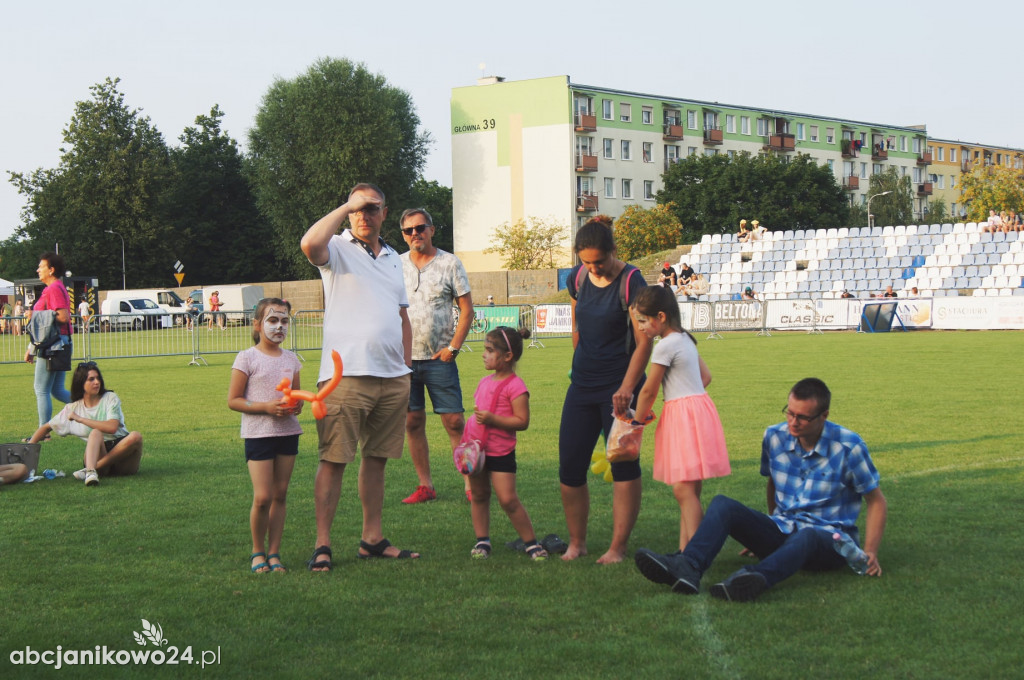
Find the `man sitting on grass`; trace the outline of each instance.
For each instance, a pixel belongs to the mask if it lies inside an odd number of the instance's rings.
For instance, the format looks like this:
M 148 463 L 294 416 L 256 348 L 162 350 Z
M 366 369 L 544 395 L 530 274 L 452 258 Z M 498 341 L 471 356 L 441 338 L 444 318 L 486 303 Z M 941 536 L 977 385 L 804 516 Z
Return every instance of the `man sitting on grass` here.
M 713 498 L 700 525 L 684 551 L 666 556 L 641 547 L 635 554 L 636 566 L 652 582 L 670 585 L 676 593 L 697 594 L 702 574 L 708 569 L 730 535 L 745 547 L 744 553 L 756 556 L 761 562 L 744 567 L 710 588 L 713 598 L 748 602 L 802 568 L 813 570 L 836 569 L 846 563 L 834 547 L 833 533 L 839 532 L 857 541 L 857 523 L 862 497 L 867 505 L 866 531 L 863 546 L 868 558 L 867 575 L 881 576 L 877 555 L 886 522 L 887 504 L 879 486 L 879 476 L 862 439 L 855 433 L 827 420 L 831 394 L 823 381 L 808 377 L 793 386 L 784 413 L 787 421 L 767 428 L 762 445 L 761 474 L 767 478 L 768 516 L 721 494 Z

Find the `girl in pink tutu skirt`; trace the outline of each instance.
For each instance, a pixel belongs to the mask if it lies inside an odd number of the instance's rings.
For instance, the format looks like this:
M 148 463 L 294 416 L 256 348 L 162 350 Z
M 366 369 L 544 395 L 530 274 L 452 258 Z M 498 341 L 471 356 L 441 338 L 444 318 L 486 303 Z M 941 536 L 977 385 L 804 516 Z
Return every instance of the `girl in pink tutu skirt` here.
M 716 407 L 704 389 L 711 381 L 711 374 L 698 352 L 695 337 L 682 329 L 679 307 L 673 291 L 660 286 L 651 286 L 640 291 L 631 306 L 641 331 L 651 338 L 657 336 L 662 339 L 654 346 L 647 380 L 638 397 L 636 413 L 640 420 L 650 412 L 661 386 L 664 390 L 664 406 L 655 434 L 654 478 L 671 486 L 681 511 L 679 549 L 684 549 L 703 518 L 703 511 L 700 499 L 702 480 L 731 474 L 722 425 Z

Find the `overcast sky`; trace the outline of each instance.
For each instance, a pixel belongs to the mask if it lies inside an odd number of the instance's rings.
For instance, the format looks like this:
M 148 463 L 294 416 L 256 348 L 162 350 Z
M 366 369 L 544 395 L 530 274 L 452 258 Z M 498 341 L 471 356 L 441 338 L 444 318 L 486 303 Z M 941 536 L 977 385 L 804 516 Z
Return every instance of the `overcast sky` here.
M 422 123 L 435 140 L 425 170 L 426 178 L 451 185 L 450 89 L 473 84 L 482 71 L 515 80 L 565 74 L 579 84 L 897 125 L 926 124 L 932 137 L 1024 148 L 1024 98 L 1021 77 L 1024 48 L 1012 35 L 1024 25 L 1024 9 L 1016 2 L 934 0 L 922 2 L 868 0 L 852 3 L 793 0 L 781 4 L 762 1 L 638 3 L 594 0 L 501 3 L 393 1 L 384 3 L 185 0 L 161 3 L 116 0 L 4 2 L 0 11 L 3 104 L 0 108 L 0 170 L 25 172 L 58 166 L 62 134 L 77 101 L 90 98 L 89 86 L 117 76 L 127 105 L 148 115 L 169 144 L 176 144 L 183 129 L 217 103 L 225 113 L 224 129 L 244 146 L 262 97 L 275 78 L 294 78 L 321 56 L 359 61 L 411 94 Z M 0 190 L 0 238 L 7 238 L 20 225 L 23 202 L 4 172 Z

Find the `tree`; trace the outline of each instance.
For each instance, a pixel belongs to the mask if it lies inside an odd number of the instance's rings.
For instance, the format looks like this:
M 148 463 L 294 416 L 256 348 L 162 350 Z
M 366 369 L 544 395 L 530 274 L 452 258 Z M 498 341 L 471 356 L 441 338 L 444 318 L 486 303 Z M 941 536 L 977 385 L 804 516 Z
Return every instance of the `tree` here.
M 755 220 L 774 230 L 838 227 L 848 220 L 849 207 L 844 194 L 827 166 L 820 166 L 804 153 L 792 158 L 783 158 L 773 154 L 750 155 L 744 152 L 731 157 L 719 154 L 711 156 L 693 155 L 673 164 L 663 175 L 663 188 L 657 195 L 658 203 L 675 203 L 675 213 L 684 228 L 683 235 L 686 240 L 694 240 L 704 233 L 723 233 L 735 231 L 740 219 Z
M 170 151 L 173 179 L 165 195 L 169 223 L 173 226 L 174 240 L 169 252 L 184 263 L 186 279 L 197 284 L 216 283 L 237 283 L 279 279 L 280 264 L 275 254 L 272 228 L 260 212 L 243 171 L 243 158 L 234 139 L 221 131 L 221 123 L 224 113 L 215 105 L 208 115 L 197 115 L 194 127 L 187 127 L 179 138 L 183 145 Z
M 673 247 L 679 244 L 683 228 L 673 211 L 675 206 L 671 203 L 658 205 L 646 210 L 635 204 L 629 205 L 615 221 L 613 229 L 619 258 L 629 260 Z
M 871 212 L 874 216 L 874 225 L 901 225 L 912 224 L 916 222 L 913 212 L 913 199 L 911 178 L 905 175 L 901 176 L 896 167 L 889 166 L 884 172 L 873 174 L 870 179 L 869 188 L 867 194 Z M 885 192 L 892 192 L 885 196 L 880 196 L 872 202 L 872 197 Z
M 453 234 L 453 206 L 452 189 L 444 186 L 435 181 L 427 181 L 420 177 L 414 184 L 412 188 L 412 196 L 409 202 L 409 207 L 420 207 L 426 209 L 430 214 L 435 226 L 435 234 L 432 241 L 435 246 L 454 253 Z M 401 241 L 400 235 L 396 233 L 394 237 Z
M 509 270 L 525 270 L 557 267 L 564 241 L 568 234 L 568 226 L 551 221 L 532 217 L 502 224 L 492 234 L 490 246 L 483 251 L 484 254 L 496 253 L 501 255 L 503 267 Z
M 261 211 L 273 225 L 275 242 L 286 261 L 283 275 L 309 279 L 316 275 L 297 246 L 302 235 L 314 221 L 347 200 L 348 190 L 358 182 L 371 182 L 381 187 L 392 210 L 385 227 L 392 230 L 425 161 L 430 136 L 418 131 L 419 120 L 409 94 L 388 84 L 384 77 L 370 73 L 364 66 L 342 59 L 320 59 L 295 80 L 276 80 L 264 97 L 249 137 L 253 187 Z
M 58 169 L 39 169 L 29 174 L 10 172 L 10 179 L 28 200 L 22 214 L 24 223 L 16 234 L 48 250 L 59 243 L 69 269 L 80 275 L 97 275 L 101 282 L 120 282 L 122 265 L 119 235 L 124 238 L 128 281 L 133 285 L 144 285 L 163 278 L 156 272 L 171 272 L 174 261 L 167 256 L 172 240 L 162 212 L 161 193 L 170 173 L 167 148 L 161 135 L 137 109 L 129 109 L 117 87 L 119 79 L 108 79 L 91 87 L 92 99 L 78 102 L 70 122 L 63 133 L 64 143 Z
M 945 200 L 941 198 L 937 198 L 929 202 L 928 207 L 923 216 L 921 221 L 925 224 L 941 224 L 947 222 L 950 217 L 947 211 Z
M 962 174 L 960 178 L 961 200 L 967 207 L 967 219 L 973 221 L 983 221 L 987 219 L 989 210 L 994 210 L 997 214 L 1002 211 L 1024 212 L 1024 170 L 994 165 L 978 165 L 969 173 Z

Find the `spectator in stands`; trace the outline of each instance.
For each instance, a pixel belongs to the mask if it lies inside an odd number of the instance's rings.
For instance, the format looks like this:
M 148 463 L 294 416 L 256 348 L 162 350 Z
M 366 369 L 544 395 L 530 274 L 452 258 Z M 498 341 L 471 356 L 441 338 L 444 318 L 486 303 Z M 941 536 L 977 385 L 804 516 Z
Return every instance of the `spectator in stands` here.
M 854 297 L 849 291 L 844 289 L 841 294 L 839 298 L 846 299 L 852 298 Z
M 986 227 L 981 230 L 984 232 L 995 232 L 1000 231 L 1002 224 L 1000 216 L 996 214 L 994 210 L 990 209 Z
M 915 287 L 912 287 L 910 292 L 911 296 L 915 297 L 919 297 L 919 292 L 918 287 L 914 286 Z
M 751 224 L 752 224 L 752 228 L 749 237 L 749 241 L 761 240 L 764 233 L 768 230 L 764 227 L 761 227 L 758 220 L 753 220 Z
M 679 285 L 685 285 L 690 283 L 695 274 L 694 270 L 686 263 L 682 263 L 679 275 Z
M 898 297 L 897 293 L 893 289 L 892 285 L 888 285 L 885 291 L 879 297 L 886 298 L 894 298 Z
M 750 231 L 746 228 L 747 220 L 741 219 L 737 236 L 737 240 L 740 242 L 746 242 L 750 236 Z
M 695 273 L 690 279 L 688 284 L 681 286 L 677 294 L 692 298 L 697 298 L 703 295 L 707 295 L 710 287 L 708 281 L 700 274 Z
M 671 288 L 674 291 L 679 287 L 679 278 L 670 263 L 666 261 L 663 263 L 663 267 L 659 274 L 658 283 L 663 286 Z
M 757 300 L 757 298 L 750 286 L 745 288 L 742 294 L 742 300 Z

